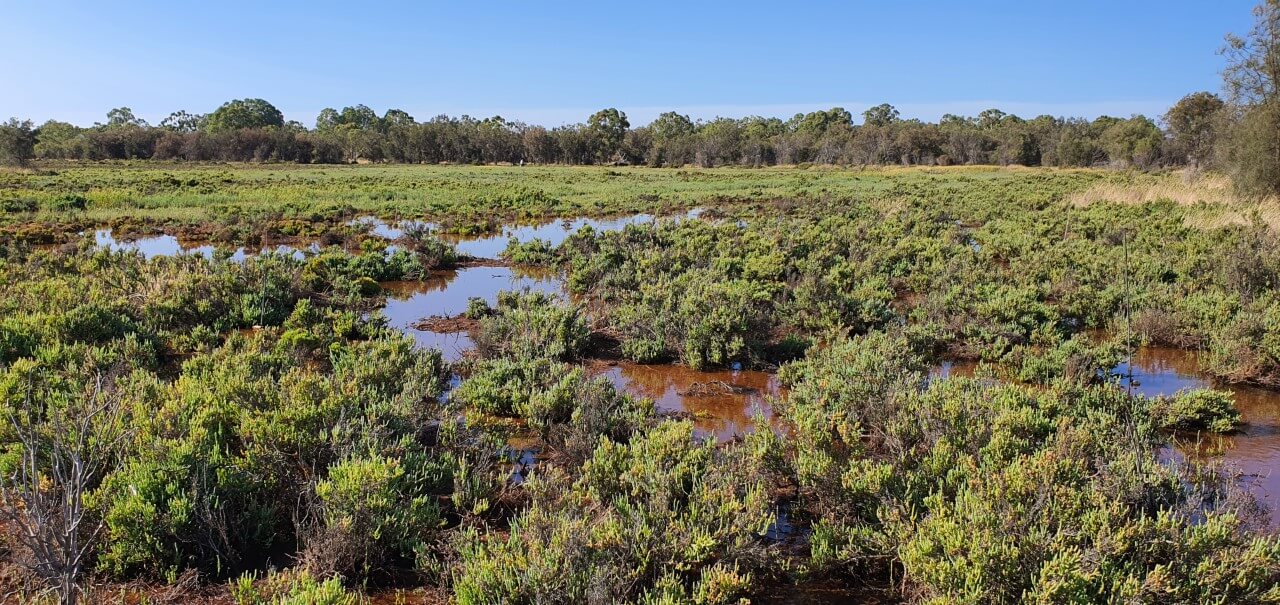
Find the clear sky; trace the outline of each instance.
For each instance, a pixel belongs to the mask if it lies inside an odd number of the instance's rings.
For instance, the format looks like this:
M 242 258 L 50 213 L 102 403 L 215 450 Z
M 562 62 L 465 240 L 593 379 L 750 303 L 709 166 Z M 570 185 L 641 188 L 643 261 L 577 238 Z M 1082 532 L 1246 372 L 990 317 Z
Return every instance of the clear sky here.
M 581 121 L 599 107 L 619 106 L 636 126 L 671 108 L 699 118 L 756 114 L 780 116 L 839 105 L 858 114 L 869 105 L 889 101 L 907 116 L 933 120 L 947 112 L 971 115 L 991 105 L 1028 117 L 1042 113 L 1076 116 L 1159 114 L 1187 92 L 1220 89 L 1221 58 L 1216 54 L 1225 33 L 1247 31 L 1253 0 L 974 1 L 856 2 L 539 2 L 502 0 L 442 2 L 257 2 L 0 0 L 0 118 L 60 119 L 82 124 L 104 121 L 107 109 L 124 105 L 154 123 L 176 109 L 205 113 L 231 98 L 262 97 L 292 118 L 310 125 L 321 108 L 365 103 L 379 112 L 401 107 L 422 121 L 440 113 L 503 117 L 550 125 Z

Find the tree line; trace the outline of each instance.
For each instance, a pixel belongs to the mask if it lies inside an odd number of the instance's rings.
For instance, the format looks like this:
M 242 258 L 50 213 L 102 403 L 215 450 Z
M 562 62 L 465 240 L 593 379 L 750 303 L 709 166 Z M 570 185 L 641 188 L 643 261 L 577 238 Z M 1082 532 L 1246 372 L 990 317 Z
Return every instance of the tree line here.
M 263 99 L 232 100 L 206 116 L 177 111 L 154 126 L 135 116 L 127 106 L 109 111 L 106 122 L 83 128 L 55 120 L 38 126 L 14 119 L 4 126 L 12 159 L 146 159 L 204 161 L 271 161 L 317 163 L 383 162 L 454 163 L 625 164 L 673 167 L 758 166 L 807 163 L 849 165 L 901 164 L 918 165 L 979 164 L 1073 166 L 1118 165 L 1145 168 L 1202 160 L 1177 124 L 1164 131 L 1148 117 L 1080 119 L 1043 116 L 1028 120 L 993 108 L 973 117 L 946 115 L 937 124 L 902 118 L 894 107 L 885 103 L 864 111 L 860 125 L 851 112 L 841 107 L 794 115 L 790 120 L 757 116 L 696 121 L 676 112 L 665 112 L 648 125 L 633 127 L 625 113 L 612 107 L 595 113 L 582 123 L 549 128 L 505 119 L 439 116 L 423 122 L 397 108 L 380 115 L 365 105 L 323 110 L 310 130 L 298 122 L 286 122 L 278 109 Z M 1196 112 L 1213 107 L 1187 106 Z
M 265 99 L 233 99 L 205 116 L 178 110 L 153 127 L 126 107 L 110 110 L 106 121 L 87 128 L 52 120 L 39 126 L 15 118 L 0 126 L 0 160 L 20 164 L 32 159 L 137 159 L 220 161 L 459 163 L 622 164 L 672 167 L 759 166 L 808 163 L 840 165 L 936 165 L 975 164 L 1080 167 L 1104 165 L 1145 169 L 1174 165 L 1204 166 L 1213 162 L 1232 174 L 1241 188 L 1265 193 L 1280 189 L 1280 0 L 1265 0 L 1254 9 L 1255 27 L 1244 36 L 1228 35 L 1225 47 L 1224 98 L 1206 91 L 1186 96 L 1157 121 L 1142 115 L 1088 119 L 1039 116 L 1029 120 L 991 108 L 974 117 L 948 114 L 935 123 L 903 118 L 892 105 L 882 104 L 863 111 L 860 124 L 844 107 L 798 114 L 787 120 L 757 116 L 696 121 L 676 112 L 665 112 L 646 126 L 633 127 L 624 112 L 611 107 L 595 113 L 582 123 L 549 128 L 505 119 L 439 116 L 420 122 L 403 110 L 389 109 L 381 116 L 365 105 L 322 110 L 311 129 L 289 120 Z

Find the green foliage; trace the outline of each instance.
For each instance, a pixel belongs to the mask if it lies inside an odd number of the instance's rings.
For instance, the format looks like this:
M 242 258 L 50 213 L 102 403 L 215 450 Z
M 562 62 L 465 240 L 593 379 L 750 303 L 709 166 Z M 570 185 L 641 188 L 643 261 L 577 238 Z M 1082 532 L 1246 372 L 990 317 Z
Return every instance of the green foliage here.
M 458 260 L 452 248 L 423 229 L 393 243 L 367 238 L 356 252 L 334 246 L 306 255 L 156 257 L 78 246 L 0 245 L 0 397 L 5 410 L 37 424 L 75 405 L 98 378 L 125 404 L 132 439 L 86 501 L 105 529 L 92 555 L 101 579 L 229 578 L 287 563 L 295 566 L 277 590 L 250 576 L 233 587 L 245 602 L 297 600 L 347 599 L 340 585 L 422 582 L 467 602 L 732 602 L 792 575 L 889 583 L 922 602 L 1242 602 L 1275 600 L 1277 541 L 1254 530 L 1251 503 L 1224 477 L 1155 457 L 1167 429 L 1228 430 L 1240 418 L 1222 393 L 1192 393 L 1165 400 L 1131 399 L 1107 380 L 1126 342 L 1095 340 L 1097 329 L 1133 328 L 1137 340 L 1200 349 L 1211 373 L 1233 381 L 1280 384 L 1280 242 L 1264 224 L 1192 227 L 1215 210 L 1168 202 L 1074 205 L 1065 198 L 1094 185 L 1119 188 L 1167 184 L 1166 177 L 1093 171 L 689 170 L 422 167 L 173 169 L 77 167 L 55 175 L 0 172 L 6 199 L 35 201 L 0 219 L 0 226 L 34 240 L 47 230 L 112 218 L 119 233 L 188 225 L 219 237 L 365 235 L 358 213 L 444 217 L 447 231 L 492 229 L 503 216 L 672 209 L 674 202 L 707 204 L 698 218 L 662 219 L 610 233 L 584 229 L 554 248 L 543 242 L 509 245 L 507 257 L 561 273 L 568 296 L 512 293 L 467 305 L 479 351 L 452 367 L 381 326 L 378 281 L 418 278 Z M 788 396 L 770 404 L 779 424 L 758 417 L 751 433 L 729 444 L 700 443 L 687 423 L 657 423 L 654 403 L 617 392 L 594 363 L 571 364 L 614 343 L 632 360 L 675 360 L 697 367 L 777 364 Z M 949 146 L 976 132 L 1040 127 L 996 111 L 948 122 Z M 980 380 L 931 378 L 928 366 L 945 358 L 986 360 Z M 1021 153 L 1038 139 L 1016 137 L 975 153 Z M 798 531 L 771 545 L 785 527 L 771 513 L 782 498 Z M 0 471 L 15 462 L 12 431 L 0 428 Z M 686 136 L 745 137 L 727 120 Z M 1079 125 L 1093 145 L 1123 120 Z M 64 198 L 83 208 L 55 218 L 50 210 Z M 483 127 L 499 139 L 507 126 L 494 120 Z M 839 119 L 819 136 L 845 136 Z
M 5 122 L 0 124 L 0 164 L 19 165 L 24 165 L 33 157 L 38 134 L 30 120 L 21 121 L 16 118 L 12 118 Z
M 401 459 L 413 451 L 411 470 L 392 465 L 401 472 L 385 490 L 404 487 L 399 511 L 421 526 L 433 524 L 428 494 L 449 492 L 445 463 L 418 459 L 434 443 L 415 440 L 428 420 L 426 403 L 443 390 L 442 363 L 438 355 L 413 352 L 407 339 L 389 338 L 330 345 L 328 372 L 292 364 L 292 356 L 279 353 L 267 337 L 234 338 L 225 346 L 186 361 L 176 382 L 162 385 L 153 378 L 140 379 L 135 406 L 154 411 L 140 428 L 135 452 L 93 497 L 107 524 L 100 567 L 118 576 L 140 572 L 165 576 L 191 565 L 216 574 L 252 569 L 291 535 L 292 512 L 285 506 L 307 495 L 307 468 L 327 468 L 340 474 L 316 489 L 321 502 L 332 514 L 324 519 L 328 528 L 347 510 L 350 467 L 339 463 L 346 451 L 367 451 Z M 382 549 L 395 551 L 405 540 L 405 530 L 385 529 L 385 544 L 366 536 L 395 523 L 366 517 L 373 526 L 346 527 L 365 542 L 364 559 L 349 558 L 346 564 L 356 568 Z
M 488 355 L 528 359 L 540 357 L 561 360 L 575 359 L 584 353 L 590 333 L 579 309 L 559 303 L 554 296 L 540 292 L 519 293 L 515 292 L 503 292 L 499 294 L 497 307 L 492 313 L 479 319 L 479 326 L 473 337 L 481 351 Z M 468 312 L 473 310 L 469 303 Z
M 665 423 L 624 445 L 604 439 L 574 481 L 552 470 L 528 480 L 534 499 L 529 509 L 513 521 L 509 536 L 467 536 L 460 550 L 461 562 L 453 585 L 458 603 L 612 602 L 666 602 L 733 603 L 751 581 L 746 569 L 761 550 L 760 536 L 771 521 L 764 487 L 751 479 L 737 450 L 720 451 L 713 444 L 697 445 L 688 423 Z
M 289 572 L 279 573 L 272 571 L 260 579 L 256 573 L 243 575 L 231 583 L 231 595 L 236 605 L 356 605 L 362 602 L 357 596 L 345 590 L 339 578 L 333 577 L 320 581 L 307 572 Z
M 1221 433 L 1226 433 L 1235 430 L 1241 422 L 1241 416 L 1230 393 L 1209 389 L 1197 389 L 1178 393 L 1170 397 L 1159 398 L 1152 405 L 1152 413 L 1154 420 L 1161 428 L 1172 430 L 1207 431 Z
M 477 411 L 500 416 L 516 416 L 522 410 L 537 408 L 545 409 L 555 406 L 531 405 L 530 400 L 539 393 L 557 383 L 570 370 L 568 366 L 556 363 L 548 359 L 537 358 L 520 360 L 500 359 L 482 362 L 472 369 L 469 377 L 451 394 L 452 398 Z
M 1081 387 L 1062 382 L 1055 389 L 1039 390 L 981 380 L 951 379 L 925 384 L 904 339 L 871 336 L 837 344 L 783 370 L 782 376 L 793 383 L 790 398 L 776 409 L 794 427 L 789 440 L 790 471 L 802 488 L 804 508 L 817 518 L 810 544 L 813 566 L 857 572 L 869 570 L 886 557 L 901 563 L 904 583 L 926 603 L 1092 602 L 1160 600 L 1189 603 L 1212 599 L 1266 602 L 1277 597 L 1280 542 L 1245 532 L 1237 510 L 1228 500 L 1207 495 L 1154 458 L 1158 435 L 1123 391 L 1111 385 Z M 1185 407 L 1224 413 L 1221 399 L 1209 392 L 1182 403 Z M 1158 401 L 1151 415 L 1164 418 Z
M 581 458 L 590 452 L 601 436 L 622 442 L 653 415 L 652 403 L 617 393 L 605 378 L 588 379 L 582 368 L 575 368 L 543 358 L 514 360 L 502 358 L 483 361 L 472 368 L 470 376 L 451 393 L 452 399 L 471 411 L 500 416 L 522 418 L 531 429 L 536 429 L 547 443 L 562 450 L 562 455 Z
M 1226 167 L 1237 188 L 1247 194 L 1262 196 L 1280 191 L 1280 162 L 1276 159 L 1280 151 L 1280 141 L 1275 134 L 1280 128 L 1280 99 L 1247 108 L 1238 122 L 1234 123 L 1228 131 L 1225 146 Z
M 464 315 L 467 319 L 478 320 L 490 316 L 494 311 L 483 298 L 477 297 L 473 297 L 468 300 L 468 305 Z
M 1033 333 L 1031 343 L 1014 347 L 1003 358 L 1004 363 L 1015 370 L 1017 379 L 1026 383 L 1049 384 L 1058 379 L 1062 379 L 1085 384 L 1105 382 L 1111 372 L 1123 359 L 1123 347 L 1117 340 L 1091 344 L 1089 336 L 1078 334 L 1064 340 L 1058 331 L 1046 326 Z
M 404 461 L 382 457 L 348 458 L 331 466 L 325 478 L 317 483 L 315 489 L 320 511 L 320 527 L 309 539 L 303 558 L 308 567 L 349 576 L 364 577 L 375 571 L 412 560 L 415 553 L 426 551 L 427 545 L 422 541 L 444 523 L 437 496 L 451 492 L 451 471 L 448 465 L 417 452 L 408 452 Z
M 1225 107 L 1225 103 L 1217 95 L 1207 92 L 1197 92 L 1185 96 L 1169 109 L 1164 118 L 1172 136 L 1174 145 L 1172 152 L 1185 154 L 1188 159 L 1194 166 L 1198 166 L 1208 160 L 1217 141 Z
M 283 114 L 275 107 L 263 99 L 243 99 L 228 101 L 206 117 L 204 125 L 207 130 L 214 133 L 273 126 L 279 127 L 284 125 Z

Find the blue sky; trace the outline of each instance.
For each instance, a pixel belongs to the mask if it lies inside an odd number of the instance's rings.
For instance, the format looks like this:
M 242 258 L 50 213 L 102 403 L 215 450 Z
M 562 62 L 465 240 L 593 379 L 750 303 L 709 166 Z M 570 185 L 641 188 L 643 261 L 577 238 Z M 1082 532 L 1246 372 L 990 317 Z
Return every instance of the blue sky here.
M 400 107 L 421 120 L 440 113 L 503 117 L 550 125 L 580 121 L 600 107 L 619 106 L 637 126 L 670 108 L 699 117 L 791 114 L 840 104 L 857 114 L 870 105 L 890 101 L 906 116 L 933 120 L 946 112 L 971 114 L 993 105 L 1020 115 L 1158 115 L 1187 92 L 1220 89 L 1221 58 L 1215 53 L 1227 31 L 1245 32 L 1254 0 L 877 2 L 513 2 L 200 2 L 0 0 L 0 52 L 5 68 L 0 93 L 0 118 L 60 119 L 85 124 L 103 120 L 107 109 L 124 105 L 154 123 L 176 109 L 205 113 L 230 98 L 263 97 L 308 126 L 322 107 L 365 103 L 379 112 Z

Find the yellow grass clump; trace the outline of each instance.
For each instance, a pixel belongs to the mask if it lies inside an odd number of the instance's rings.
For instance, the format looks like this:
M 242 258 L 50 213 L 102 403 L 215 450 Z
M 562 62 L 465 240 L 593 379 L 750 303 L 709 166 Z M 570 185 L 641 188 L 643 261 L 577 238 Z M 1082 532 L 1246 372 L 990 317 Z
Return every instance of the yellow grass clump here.
M 1186 223 L 1190 226 L 1207 229 L 1236 224 L 1250 224 L 1255 216 L 1274 229 L 1280 229 L 1280 200 L 1275 195 L 1262 198 L 1241 196 L 1224 175 L 1209 173 L 1195 173 L 1187 169 L 1145 179 L 1123 182 L 1107 181 L 1099 182 L 1079 192 L 1067 196 L 1065 202 L 1077 207 L 1084 207 L 1099 203 L 1136 204 L 1169 201 L 1192 210 L 1186 214 Z

